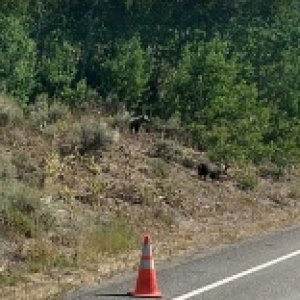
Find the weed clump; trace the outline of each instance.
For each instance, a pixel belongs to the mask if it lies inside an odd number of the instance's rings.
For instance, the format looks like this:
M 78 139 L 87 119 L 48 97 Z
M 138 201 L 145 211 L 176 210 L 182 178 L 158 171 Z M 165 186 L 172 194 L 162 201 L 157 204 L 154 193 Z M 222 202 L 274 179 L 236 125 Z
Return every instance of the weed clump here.
M 43 208 L 40 201 L 40 195 L 38 191 L 27 186 L 16 180 L 10 180 L 9 182 L 5 181 L 0 181 L 0 217 L 1 229 L 6 231 L 6 229 L 24 236 L 29 237 L 37 236 L 42 230 L 47 230 L 52 226 L 55 219 L 50 213 L 50 212 Z
M 89 152 L 93 151 L 102 150 L 107 150 L 113 143 L 117 142 L 119 137 L 117 132 L 109 128 L 106 123 L 102 123 L 95 119 L 82 118 L 80 122 L 75 123 L 63 134 L 59 148 L 61 154 L 65 155 L 77 151 L 82 155 Z
M 151 122 L 151 129 L 159 133 L 164 136 L 164 138 L 169 139 L 181 140 L 182 137 L 184 133 L 183 128 L 181 124 L 180 118 L 178 115 L 174 114 L 167 120 L 163 120 L 159 118 L 154 118 Z
M 159 158 L 154 158 L 150 160 L 151 171 L 154 176 L 157 177 L 162 178 L 164 179 L 168 177 L 170 172 L 170 167 L 163 159 Z
M 0 156 L 0 179 L 1 181 L 5 180 L 9 180 L 17 177 L 17 170 L 15 166 L 12 163 L 10 159 L 10 156 L 9 158 L 7 154 L 6 156 L 2 154 Z
M 31 156 L 29 152 L 22 150 L 15 152 L 12 158 L 12 162 L 15 167 L 17 171 L 17 178 L 23 182 L 29 184 L 30 186 L 37 187 L 41 187 L 44 185 L 45 177 L 46 176 L 44 168 L 40 166 L 38 161 Z
M 182 152 L 181 150 L 176 143 L 170 140 L 157 140 L 153 145 L 151 150 L 150 148 L 150 156 L 153 157 L 160 158 L 168 162 L 171 161 L 179 161 L 181 156 L 182 156 Z
M 137 240 L 135 238 L 131 229 L 128 225 L 124 224 L 119 221 L 113 221 L 106 224 L 97 225 L 91 226 L 89 230 L 85 234 L 85 239 L 84 237 L 85 244 L 84 248 L 79 249 L 79 254 L 86 260 L 87 258 L 92 259 L 97 259 L 98 255 L 109 254 L 116 254 L 125 251 L 130 250 L 135 248 L 137 244 Z
M 131 117 L 129 112 L 124 108 L 119 111 L 113 116 L 111 121 L 111 125 L 113 128 L 117 127 L 122 130 L 127 129 L 129 125 L 130 117 Z
M 30 272 L 35 272 L 46 271 L 54 267 L 58 268 L 68 266 L 72 264 L 69 258 L 61 254 L 57 246 L 50 241 L 42 238 L 36 238 L 38 239 L 27 240 L 26 243 L 22 243 L 17 251 L 20 258 L 28 263 L 28 268 Z
M 17 282 L 22 279 L 22 275 L 18 272 L 14 270 L 10 269 L 8 269 L 1 272 L 0 273 L 0 288 L 3 287 L 11 285 L 13 285 Z
M 277 165 L 273 163 L 269 162 L 268 162 L 261 164 L 259 167 L 259 175 L 264 178 L 270 178 L 268 179 L 278 180 L 282 177 L 284 176 L 284 170 Z
M 48 125 L 53 124 L 67 116 L 69 113 L 69 107 L 66 105 L 58 101 L 54 101 L 50 102 L 46 95 L 41 94 L 35 103 L 29 107 L 29 118 L 31 122 L 34 126 L 38 126 L 42 129 Z
M 175 162 L 187 168 L 193 168 L 195 165 L 195 160 L 191 154 L 185 151 L 183 147 L 177 143 L 171 140 L 157 140 L 153 145 L 149 152 L 149 156 L 162 159 L 167 162 Z
M 297 200 L 299 200 L 300 198 L 300 188 L 298 184 L 296 183 L 297 184 L 292 184 L 290 188 L 287 196 L 290 198 Z
M 0 94 L 0 127 L 4 127 L 8 125 L 15 125 L 19 123 L 23 120 L 23 112 L 21 108 L 18 104 L 13 98 Z
M 248 191 L 254 190 L 258 183 L 258 177 L 254 169 L 250 168 L 251 167 L 247 167 L 237 172 L 237 185 L 241 190 Z

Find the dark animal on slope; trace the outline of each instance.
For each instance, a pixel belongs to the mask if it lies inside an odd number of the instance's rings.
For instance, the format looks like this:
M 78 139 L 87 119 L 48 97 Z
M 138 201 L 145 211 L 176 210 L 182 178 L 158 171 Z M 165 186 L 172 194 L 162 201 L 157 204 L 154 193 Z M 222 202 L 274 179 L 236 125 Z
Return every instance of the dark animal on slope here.
M 207 176 L 212 180 L 220 180 L 221 176 L 223 175 L 227 175 L 227 171 L 228 167 L 229 166 L 225 165 L 221 168 L 216 166 L 209 163 L 200 163 L 197 168 L 198 174 L 201 178 L 202 177 L 206 182 Z
M 133 117 L 130 119 L 129 124 L 129 128 L 132 133 L 138 133 L 142 124 L 150 121 L 147 115 L 138 115 L 140 116 Z

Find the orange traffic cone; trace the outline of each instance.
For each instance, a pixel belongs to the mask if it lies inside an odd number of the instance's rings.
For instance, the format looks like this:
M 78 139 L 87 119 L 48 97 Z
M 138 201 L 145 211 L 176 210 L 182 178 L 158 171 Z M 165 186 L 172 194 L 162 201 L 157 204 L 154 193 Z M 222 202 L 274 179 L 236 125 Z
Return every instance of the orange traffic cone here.
M 129 294 L 134 297 L 160 298 L 162 295 L 158 287 L 156 272 L 154 266 L 154 260 L 152 254 L 152 248 L 151 239 L 149 235 L 144 237 L 144 245 L 143 245 L 141 261 L 135 291 Z

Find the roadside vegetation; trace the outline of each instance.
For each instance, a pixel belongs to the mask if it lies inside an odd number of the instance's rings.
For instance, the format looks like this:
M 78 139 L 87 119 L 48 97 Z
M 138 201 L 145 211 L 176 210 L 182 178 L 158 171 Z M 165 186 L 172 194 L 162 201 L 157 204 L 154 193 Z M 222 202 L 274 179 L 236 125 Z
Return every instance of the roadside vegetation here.
M 299 183 L 300 141 L 299 28 L 300 14 L 298 1 L 222 1 L 208 1 L 204 4 L 188 1 L 165 2 L 153 0 L 147 2 L 122 0 L 118 1 L 95 1 L 89 6 L 75 0 L 67 4 L 62 1 L 20 1 L 2 0 L 0 4 L 0 208 L 0 299 L 43 299 L 84 283 L 89 283 L 132 268 L 139 258 L 139 243 L 143 234 L 150 232 L 156 242 L 156 253 L 163 259 L 191 250 L 229 242 L 297 222 L 300 217 L 300 194 Z M 199 162 L 211 165 L 228 165 L 228 172 L 216 180 L 208 177 L 206 182 L 196 173 Z M 139 134 L 129 133 L 129 121 L 134 114 L 148 114 L 150 122 L 143 125 Z M 36 285 L 35 293 L 28 287 Z
M 139 242 L 143 234 L 150 232 L 154 237 L 160 260 L 185 251 L 229 242 L 296 222 L 300 216 L 298 181 L 300 177 L 297 164 L 285 168 L 274 163 L 256 164 L 250 162 L 232 161 L 228 173 L 217 180 L 207 178 L 206 182 L 196 174 L 198 162 L 212 163 L 208 152 L 196 149 L 192 142 L 188 143 L 189 135 L 183 136 L 181 132 L 167 135 L 165 125 L 157 124 L 142 128 L 140 134 L 131 134 L 128 129 L 128 122 L 116 124 L 125 109 L 121 108 L 115 114 L 109 113 L 102 106 L 71 109 L 63 105 L 62 114 L 55 117 L 48 117 L 52 107 L 44 108 L 39 101 L 22 110 L 12 99 L 2 95 L 3 111 L 12 110 L 8 122 L 0 128 L 0 217 L 1 222 L 0 271 L 1 298 L 8 299 L 25 295 L 35 299 L 43 299 L 47 296 L 59 294 L 79 284 L 103 278 L 133 267 L 139 259 Z M 37 281 L 40 288 L 35 293 L 27 288 Z M 48 284 L 42 283 L 46 275 Z

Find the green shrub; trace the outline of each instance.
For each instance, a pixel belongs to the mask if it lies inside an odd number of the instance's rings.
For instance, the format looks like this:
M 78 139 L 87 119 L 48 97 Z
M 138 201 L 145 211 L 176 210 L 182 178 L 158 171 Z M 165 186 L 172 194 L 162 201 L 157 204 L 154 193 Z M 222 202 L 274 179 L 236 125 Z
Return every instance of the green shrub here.
M 113 117 L 111 123 L 112 127 L 117 127 L 121 129 L 123 129 L 128 128 L 130 117 L 130 115 L 128 111 L 124 107 L 118 111 Z
M 195 164 L 195 158 L 194 158 L 192 153 L 188 151 L 190 149 L 186 149 L 175 142 L 170 140 L 157 140 L 153 145 L 149 152 L 150 157 L 160 158 L 167 162 L 173 161 L 187 168 L 194 168 Z
M 180 119 L 180 116 L 177 114 L 173 114 L 169 119 L 165 120 L 161 119 L 157 117 L 152 119 L 151 122 L 151 128 L 155 131 L 160 133 L 167 139 L 173 139 L 180 140 L 181 142 L 184 132 Z
M 124 104 L 119 98 L 117 94 L 113 93 L 108 93 L 106 97 L 100 99 L 101 110 L 111 115 L 115 115 L 119 113 L 124 108 Z
M 118 186 L 111 191 L 109 191 L 109 196 L 116 198 L 122 199 L 125 202 L 132 204 L 142 204 L 144 201 L 144 199 L 142 191 L 138 186 L 131 182 L 123 182 L 119 184 L 118 185 Z
M 98 90 L 93 89 L 89 87 L 86 92 L 86 99 L 85 104 L 86 102 L 87 106 L 96 105 L 97 105 L 97 104 L 101 99 L 101 97 L 97 91 Z
M 140 106 L 143 96 L 147 90 L 147 86 L 150 76 L 151 66 L 148 53 L 143 49 L 141 41 L 139 37 L 135 36 L 128 41 L 120 42 L 117 48 L 117 54 L 108 64 L 112 78 L 111 82 L 112 90 L 116 91 L 119 98 L 124 102 L 129 109 L 135 109 Z
M 281 167 L 273 163 L 269 162 L 262 164 L 259 167 L 259 175 L 264 178 L 270 178 L 274 180 L 279 180 L 284 174 L 284 169 Z
M 113 143 L 118 141 L 118 133 L 109 128 L 106 123 L 102 123 L 97 120 L 93 118 L 82 118 L 80 122 L 73 124 L 63 135 L 62 140 L 59 146 L 60 150 L 62 154 L 67 154 L 71 153 L 76 150 L 82 155 L 88 152 L 98 150 L 105 150 L 109 148 Z
M 37 99 L 37 100 L 34 104 L 29 107 L 29 117 L 34 126 L 38 126 L 42 127 L 55 123 L 59 120 L 65 118 L 69 112 L 69 107 L 66 105 L 56 100 L 50 103 L 50 99 L 49 101 L 47 94 L 41 94 Z
M 153 174 L 157 177 L 163 178 L 167 178 L 169 174 L 170 170 L 170 168 L 169 166 L 163 159 L 159 158 L 153 158 L 152 160 L 151 158 L 150 164 L 152 171 Z
M 20 259 L 21 258 L 29 263 L 29 272 L 35 272 L 46 271 L 53 267 L 61 267 L 70 266 L 71 264 L 70 260 L 65 256 L 60 253 L 58 248 L 51 242 L 47 240 L 40 238 L 36 238 L 38 239 L 28 241 L 20 247 L 19 252 Z
M 185 167 L 190 169 L 194 168 L 196 163 L 195 164 L 195 159 L 192 157 L 186 154 L 184 154 L 181 160 L 181 164 Z
M 10 157 L 6 156 L 5 157 L 2 153 L 0 156 L 0 180 L 7 180 L 18 177 L 17 176 L 17 171 L 15 167 L 12 163 Z
M 258 177 L 255 171 L 251 168 L 246 167 L 242 169 L 237 173 L 237 184 L 240 189 L 243 190 L 247 191 L 248 190 L 254 190 L 258 183 Z
M 52 225 L 55 219 L 54 218 L 47 209 L 43 208 L 40 201 L 40 196 L 39 192 L 26 186 L 15 180 L 8 181 L 0 181 L 0 223 L 2 223 L 1 229 L 8 229 L 13 232 L 29 237 L 33 237 L 40 233 L 40 231 L 49 229 Z
M 24 150 L 23 150 L 16 152 L 12 158 L 12 162 L 13 164 L 16 168 L 17 172 L 17 178 L 25 183 L 27 183 L 32 186 L 35 186 L 42 187 L 44 183 L 45 177 L 45 171 L 39 164 L 30 154 Z
M 20 123 L 23 119 L 23 112 L 21 108 L 18 104 L 13 98 L 0 94 L 0 127 L 2 126 L 3 127 L 9 125 L 9 124 L 14 125 Z
M 12 231 L 30 238 L 37 234 L 36 233 L 37 230 L 31 215 L 27 215 L 18 210 L 13 207 L 9 207 L 4 213 L 4 226 L 9 228 Z
M 69 113 L 69 107 L 61 102 L 57 101 L 55 101 L 50 104 L 48 114 L 48 122 L 50 123 L 54 123 L 61 119 L 65 118 Z
M 72 107 L 77 107 L 75 108 L 81 107 L 81 106 L 85 101 L 86 100 L 87 86 L 86 80 L 80 80 L 76 85 L 76 87 L 74 89 L 70 87 L 65 87 L 60 96 L 66 103 Z
M 168 140 L 157 140 L 153 145 L 151 150 L 150 148 L 150 153 L 149 153 L 151 157 L 158 157 L 163 159 L 166 161 L 178 161 L 182 156 L 182 152 L 181 150 L 175 142 Z
M 1 72 L 0 73 L 0 90 L 7 92 L 15 96 L 22 105 L 27 103 L 36 85 L 36 43 L 29 36 L 28 24 L 13 14 L 4 13 L 3 6 L 1 10 L 0 27 L 0 42 L 1 46 L 0 65 Z
M 24 155 L 25 152 L 20 152 L 20 155 L 12 157 L 12 159 L 8 156 L 0 155 L 0 227 L 4 230 L 8 229 L 13 232 L 30 237 L 36 235 L 40 230 L 47 229 L 52 226 L 54 219 L 53 217 L 47 209 L 42 207 L 40 201 L 40 193 L 36 190 L 15 179 L 19 178 L 28 183 L 32 177 L 36 176 L 34 167 L 31 165 L 32 161 L 29 156 Z M 27 178 L 26 172 L 30 172 Z
M 69 42 L 65 40 L 62 43 L 56 42 L 54 38 L 44 45 L 48 48 L 45 51 L 45 57 L 40 67 L 40 72 L 44 86 L 49 95 L 68 103 L 72 105 L 77 105 L 77 100 L 81 101 L 82 93 L 85 93 L 86 87 L 85 81 L 76 82 L 77 67 L 79 62 L 78 58 L 78 54 L 80 50 Z M 76 84 L 76 88 L 72 89 L 75 84 Z
M 286 195 L 290 198 L 298 200 L 300 199 L 300 187 L 298 183 L 296 183 L 292 184 L 289 188 L 288 195 Z
M 133 249 L 137 243 L 130 228 L 125 224 L 123 224 L 118 221 L 115 221 L 110 223 L 91 227 L 86 234 L 85 242 L 85 249 L 83 249 L 83 253 L 89 251 L 90 255 L 93 250 L 98 256 L 100 252 L 101 253 L 117 253 L 128 250 Z
M 0 288 L 2 287 L 6 287 L 10 285 L 12 285 L 11 286 L 15 284 L 20 280 L 22 279 L 22 277 L 21 273 L 11 269 L 8 269 L 1 272 L 0 273 Z M 0 294 L 1 296 L 1 292 Z
M 36 126 L 44 125 L 48 120 L 48 95 L 46 94 L 40 94 L 37 98 L 35 103 L 28 106 L 27 111 L 28 109 L 29 118 L 32 124 Z

